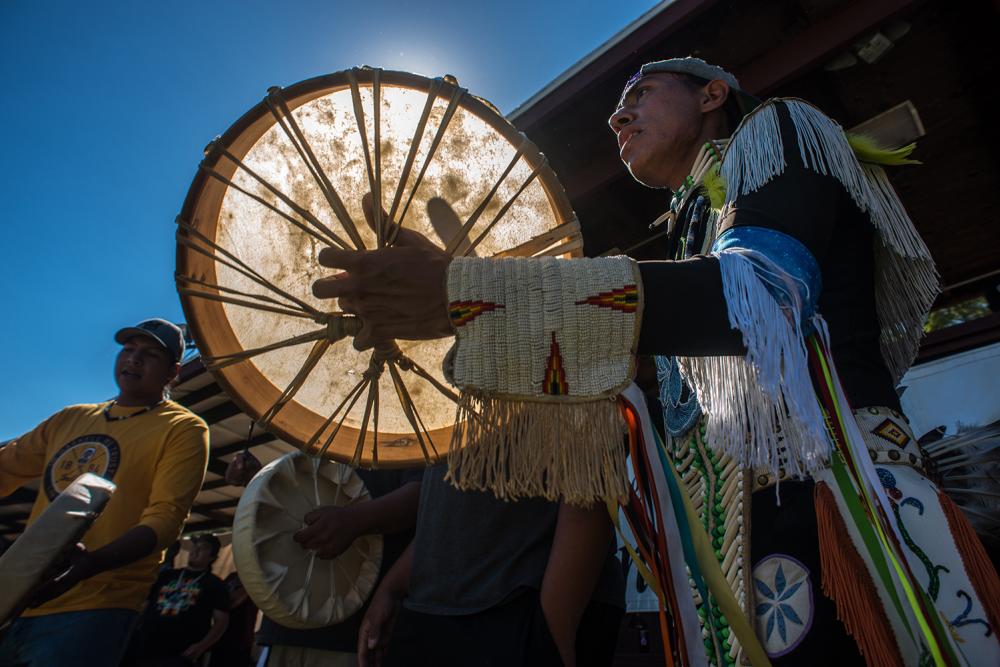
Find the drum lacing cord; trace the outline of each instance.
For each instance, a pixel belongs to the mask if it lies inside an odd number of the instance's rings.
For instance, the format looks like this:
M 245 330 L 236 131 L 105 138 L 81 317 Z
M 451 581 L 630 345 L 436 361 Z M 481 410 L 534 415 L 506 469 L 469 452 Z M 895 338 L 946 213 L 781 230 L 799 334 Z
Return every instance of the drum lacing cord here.
M 397 223 L 387 231 L 387 244 L 392 244 L 396 239 L 399 230 L 402 226 L 407 212 L 415 194 L 441 141 L 450 122 L 460 105 L 461 100 L 466 95 L 467 90 L 457 86 L 457 81 L 442 119 L 436 130 L 427 154 L 420 171 L 411 187 L 405 204 L 399 216 Z M 406 181 L 401 179 L 397 187 L 400 191 Z M 389 220 L 396 219 L 391 214 Z
M 381 92 L 380 69 L 375 68 L 369 69 L 372 79 L 373 139 L 374 159 L 370 150 L 360 90 L 356 74 L 359 69 L 355 68 L 348 71 L 348 78 L 351 90 L 353 107 L 364 154 L 369 185 L 369 190 L 376 202 L 382 203 L 381 160 Z M 381 206 L 375 206 L 373 211 L 374 227 L 377 238 L 377 247 L 381 248 L 385 245 L 384 212 Z
M 217 370 L 239 362 L 247 360 L 264 353 L 309 342 L 324 342 L 328 345 L 336 342 L 348 336 L 356 335 L 361 325 L 359 320 L 354 316 L 337 313 L 322 313 L 314 319 L 325 327 L 314 331 L 305 333 L 266 345 L 237 352 L 211 357 L 203 354 L 203 362 L 208 370 Z M 311 364 L 307 368 L 305 364 L 292 382 L 293 385 L 301 384 L 298 380 L 300 374 L 309 372 L 315 364 Z
M 267 208 L 315 239 L 325 244 L 333 244 L 345 249 L 352 249 L 351 244 L 343 239 L 314 215 L 279 190 L 233 154 L 220 145 L 217 139 L 205 148 L 207 159 L 200 164 L 200 169 L 211 177 L 232 188 Z M 213 168 L 207 165 L 211 162 L 218 162 L 213 158 L 217 154 L 223 156 L 256 181 L 308 223 L 308 225 L 297 219 L 262 197 L 249 191 Z
M 221 264 L 237 272 L 289 302 L 280 304 L 286 309 L 294 311 L 295 316 L 315 318 L 324 314 L 308 303 L 275 285 L 234 254 L 211 240 L 182 218 L 178 217 L 176 221 L 178 226 L 176 237 L 178 244 Z M 191 295 L 212 300 L 226 301 L 232 299 L 219 294 L 214 294 L 195 291 L 189 292 Z M 191 276 L 179 275 L 177 280 L 201 284 L 214 289 L 220 288 L 202 279 L 197 279 Z M 246 296 L 264 301 L 274 301 L 272 297 L 242 293 Z M 236 304 L 268 310 L 264 304 L 244 303 Z
M 266 428 L 278 413 L 296 394 L 332 343 L 339 341 L 349 335 L 355 335 L 360 328 L 360 321 L 357 317 L 335 313 L 328 313 L 316 318 L 317 322 L 327 324 L 323 329 L 272 344 L 274 349 L 302 343 L 311 340 L 316 341 L 306 360 L 278 399 L 258 421 Z M 365 375 L 369 374 L 371 366 Z
M 459 232 L 447 244 L 446 253 L 450 256 L 454 256 L 461 248 L 463 257 L 468 249 L 463 245 L 468 243 L 468 238 L 472 229 L 495 195 L 501 185 L 523 155 L 523 151 L 529 140 L 522 134 L 522 140 L 508 164 L 494 185 L 468 219 L 462 226 Z M 493 226 L 499 218 L 494 218 L 489 227 Z M 509 204 L 503 210 L 509 208 Z M 519 195 L 521 190 L 517 190 Z M 531 177 L 535 176 L 536 171 Z
M 408 153 L 403 166 L 387 219 L 391 221 L 396 219 L 404 188 L 408 182 L 415 158 L 425 131 L 427 122 L 444 80 L 439 77 L 431 81 L 426 101 L 415 129 Z M 456 85 L 453 91 L 447 107 L 434 135 L 428 152 L 421 169 L 413 185 L 397 222 L 389 223 L 390 227 L 385 233 L 385 243 L 390 246 L 395 240 L 416 190 L 419 186 L 449 123 L 458 107 L 460 101 L 467 91 Z
M 516 200 L 528 186 L 532 183 L 539 173 L 547 164 L 547 159 L 543 157 L 542 158 L 518 189 L 499 210 L 493 219 L 479 235 L 464 250 L 462 256 L 469 256 L 486 237 L 496 224 L 506 213 Z
M 332 343 L 337 342 L 348 336 L 354 337 L 360 332 L 362 325 L 361 320 L 357 316 L 340 312 L 332 312 L 328 313 L 323 313 L 313 319 L 318 323 L 325 326 L 323 332 L 327 340 Z
M 278 124 L 297 151 L 336 216 L 356 248 L 363 251 L 366 247 L 353 220 L 347 210 L 342 200 L 317 159 L 311 147 L 286 104 L 280 87 L 271 87 L 264 101 Z
M 348 416 L 367 389 L 367 397 L 351 465 L 356 467 L 360 462 L 368 432 L 368 425 L 372 422 L 372 467 L 377 467 L 379 435 L 378 425 L 379 405 L 379 381 L 387 368 L 402 409 L 411 427 L 423 454 L 425 461 L 430 462 L 438 456 L 438 451 L 414 403 L 399 370 L 409 371 L 433 384 L 437 389 L 457 404 L 459 396 L 440 382 L 424 369 L 403 354 L 397 345 L 389 347 L 378 348 L 374 351 L 367 367 L 360 379 L 331 414 L 317 430 L 305 445 L 306 452 L 315 450 L 314 456 L 320 458 L 324 456 L 343 426 Z M 308 360 L 306 364 L 289 386 L 289 396 L 283 401 L 279 400 L 265 416 L 272 419 L 299 387 L 315 364 Z M 329 341 L 321 340 L 316 345 L 329 345 Z M 323 439 L 325 432 L 333 430 Z M 324 442 L 317 448 L 322 437 Z
M 406 214 L 449 124 L 467 91 L 459 86 L 453 77 L 432 80 L 425 105 L 417 124 L 407 157 L 394 194 L 390 211 L 383 220 L 383 212 L 379 206 L 373 207 L 374 225 L 380 247 L 393 244 L 403 224 Z M 455 236 L 448 242 L 447 253 L 453 256 L 460 251 L 463 256 L 469 255 L 486 236 L 547 164 L 544 155 L 514 194 L 501 206 L 499 211 L 473 243 L 468 240 L 472 230 L 507 177 L 521 158 L 528 141 L 522 134 L 522 141 L 499 178 Z M 353 105 L 365 157 L 370 189 L 377 202 L 381 202 L 382 186 L 380 168 L 380 88 L 379 70 L 372 70 L 372 88 L 375 138 L 374 144 L 375 154 L 373 161 L 365 127 L 365 118 L 355 69 L 348 73 Z M 409 179 L 415 157 L 425 132 L 428 118 L 443 84 L 454 86 L 449 101 L 432 139 L 427 155 L 410 189 L 397 221 L 393 222 L 402 197 L 403 190 Z

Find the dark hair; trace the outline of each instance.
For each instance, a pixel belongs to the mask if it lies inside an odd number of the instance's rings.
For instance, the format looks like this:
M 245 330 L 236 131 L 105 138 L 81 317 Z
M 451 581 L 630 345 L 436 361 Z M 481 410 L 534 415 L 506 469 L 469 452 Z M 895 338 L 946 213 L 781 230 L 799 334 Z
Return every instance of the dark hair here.
M 745 115 L 741 107 L 735 91 L 730 87 L 729 92 L 722 108 L 725 116 L 726 124 L 725 132 L 727 136 L 731 136 L 737 128 Z M 711 80 L 684 73 L 677 73 L 674 75 L 681 79 L 693 90 L 699 90 L 705 87 Z
M 212 554 L 213 558 L 217 557 L 221 549 L 221 543 L 215 535 L 208 533 L 199 535 L 192 538 L 192 544 L 206 543 L 209 544 L 212 550 Z

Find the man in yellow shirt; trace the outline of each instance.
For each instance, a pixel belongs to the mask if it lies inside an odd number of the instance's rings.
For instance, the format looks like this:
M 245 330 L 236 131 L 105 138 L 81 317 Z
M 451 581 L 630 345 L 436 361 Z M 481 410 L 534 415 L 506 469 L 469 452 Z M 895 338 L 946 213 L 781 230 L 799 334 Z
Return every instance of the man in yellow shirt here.
M 118 331 L 114 339 L 123 345 L 113 367 L 120 394 L 115 399 L 102 403 L 70 406 L 58 412 L 30 432 L 0 447 L 0 497 L 39 477 L 42 484 L 28 520 L 30 525 L 68 484 L 88 471 L 116 483 L 118 490 L 82 540 L 82 547 L 58 575 L 44 585 L 37 598 L 45 600 L 16 619 L 0 646 L 0 666 L 38 667 L 82 665 L 103 667 L 117 665 L 142 604 L 156 576 L 165 549 L 177 539 L 204 478 L 209 450 L 207 425 L 199 417 L 165 397 L 166 386 L 178 375 L 185 344 L 180 328 L 162 319 L 153 319 Z

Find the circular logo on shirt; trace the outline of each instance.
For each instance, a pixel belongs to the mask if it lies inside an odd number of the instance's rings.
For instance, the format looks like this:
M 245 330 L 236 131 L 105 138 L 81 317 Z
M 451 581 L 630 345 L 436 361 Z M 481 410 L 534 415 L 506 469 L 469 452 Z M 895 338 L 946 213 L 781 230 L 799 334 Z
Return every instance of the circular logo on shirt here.
M 93 434 L 79 437 L 60 448 L 47 464 L 44 476 L 44 486 L 47 497 L 52 500 L 79 476 L 85 473 L 92 473 L 111 481 L 120 465 L 120 447 L 113 437 L 102 434 Z

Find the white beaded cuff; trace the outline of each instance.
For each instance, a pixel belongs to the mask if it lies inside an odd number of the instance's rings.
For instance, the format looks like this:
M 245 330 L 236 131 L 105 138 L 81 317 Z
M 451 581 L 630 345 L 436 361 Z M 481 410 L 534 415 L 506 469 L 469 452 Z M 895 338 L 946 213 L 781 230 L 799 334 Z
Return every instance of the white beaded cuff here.
M 626 256 L 600 259 L 510 258 L 497 259 L 455 258 L 448 272 L 449 309 L 458 340 L 450 358 L 452 381 L 462 390 L 462 401 L 450 457 L 450 478 L 459 488 L 489 490 L 501 497 L 537 496 L 577 503 L 620 497 L 625 491 L 624 452 L 622 445 L 623 422 L 614 398 L 630 383 L 634 372 L 642 303 L 641 283 L 637 264 Z

